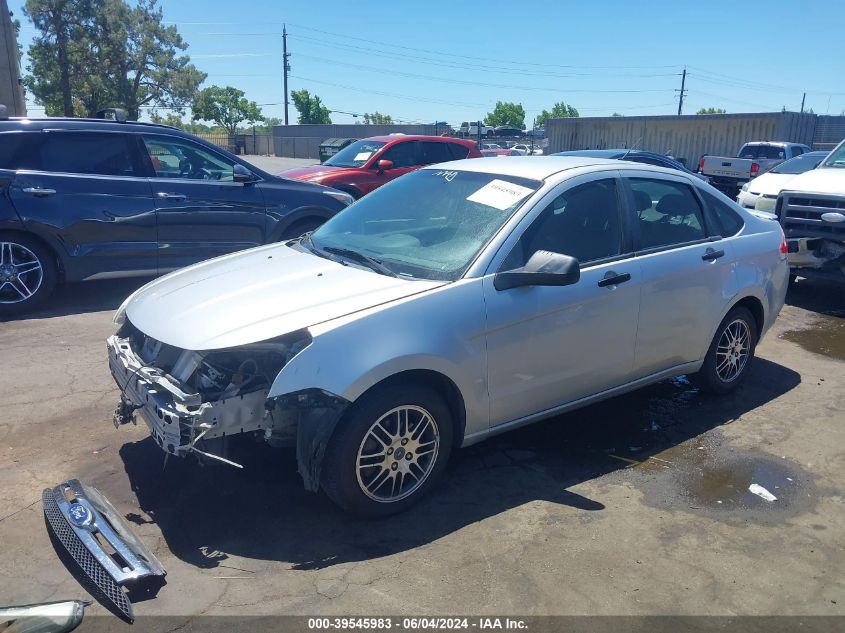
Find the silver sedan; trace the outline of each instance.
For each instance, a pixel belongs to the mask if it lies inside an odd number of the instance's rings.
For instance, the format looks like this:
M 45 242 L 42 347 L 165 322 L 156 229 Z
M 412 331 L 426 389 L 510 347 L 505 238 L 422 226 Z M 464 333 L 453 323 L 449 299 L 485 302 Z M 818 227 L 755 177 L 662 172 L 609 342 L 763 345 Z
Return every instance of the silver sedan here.
M 214 439 L 241 433 L 254 434 L 274 445 L 296 445 L 298 469 L 308 490 L 323 490 L 343 508 L 364 515 L 383 515 L 402 510 L 429 490 L 445 468 L 450 452 L 490 436 L 679 374 L 688 374 L 709 392 L 726 393 L 738 387 L 748 374 L 757 343 L 773 323 L 784 302 L 789 275 L 785 240 L 778 222 L 745 210 L 694 176 L 647 165 L 585 157 L 542 157 L 455 161 L 418 170 L 379 188 L 303 238 L 229 255 L 172 273 L 141 288 L 117 312 L 120 329 L 109 341 L 110 366 L 123 395 L 114 420 L 117 426 L 140 416 L 164 452 L 229 461 Z

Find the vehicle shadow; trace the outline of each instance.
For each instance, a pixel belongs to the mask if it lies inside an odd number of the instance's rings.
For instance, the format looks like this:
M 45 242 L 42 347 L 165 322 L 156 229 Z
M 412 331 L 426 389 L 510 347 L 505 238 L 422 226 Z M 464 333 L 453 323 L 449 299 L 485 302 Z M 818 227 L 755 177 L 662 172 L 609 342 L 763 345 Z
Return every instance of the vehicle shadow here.
M 0 322 L 18 320 L 42 319 L 110 310 L 116 310 L 130 294 L 152 279 L 150 276 L 133 278 L 110 280 L 102 280 L 64 284 L 57 286 L 53 294 L 42 309 L 13 316 L 0 317 Z
M 245 465 L 243 471 L 213 463 L 202 467 L 191 460 L 171 460 L 162 472 L 162 453 L 151 439 L 124 445 L 119 451 L 142 510 L 157 523 L 171 552 L 185 562 L 205 569 L 224 564 L 228 555 L 289 563 L 295 569 L 318 569 L 345 562 L 373 559 L 422 546 L 471 524 L 537 499 L 570 507 L 576 512 L 596 512 L 606 508 L 601 499 L 589 499 L 568 489 L 646 459 L 723 424 L 786 393 L 801 382 L 799 373 L 765 359 L 757 359 L 747 382 L 734 394 L 722 397 L 703 395 L 682 377 L 502 435 L 481 444 L 457 451 L 438 488 L 408 512 L 375 522 L 354 518 L 334 507 L 325 496 L 305 492 L 298 477 L 293 452 L 269 448 L 263 444 L 237 445 L 229 456 Z M 130 521 L 145 522 L 141 516 L 130 514 Z
M 786 304 L 829 316 L 840 317 L 845 317 L 845 292 L 842 292 L 842 285 L 831 282 L 805 279 L 801 279 L 796 283 L 791 284 L 786 297 Z

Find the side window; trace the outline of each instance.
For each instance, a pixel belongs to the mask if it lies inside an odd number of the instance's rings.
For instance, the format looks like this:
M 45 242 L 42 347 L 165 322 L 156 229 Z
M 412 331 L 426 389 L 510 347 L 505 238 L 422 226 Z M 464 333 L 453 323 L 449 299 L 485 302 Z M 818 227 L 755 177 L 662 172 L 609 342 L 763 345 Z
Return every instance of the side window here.
M 669 180 L 638 178 L 630 178 L 629 182 L 633 193 L 634 207 L 639 219 L 641 249 L 646 249 L 686 243 L 706 238 L 701 208 L 689 185 Z
M 524 265 L 537 250 L 546 250 L 575 257 L 582 264 L 622 254 L 622 233 L 615 179 L 603 179 L 576 186 L 564 192 L 548 205 L 525 232 L 504 263 L 504 269 L 513 269 Z
M 12 132 L 0 134 L 0 169 L 16 170 L 23 169 L 37 169 L 38 167 L 32 159 L 37 150 L 39 140 L 41 136 L 41 132 Z
M 104 132 L 100 133 L 55 131 L 43 133 L 41 147 L 33 159 L 41 170 L 52 172 L 94 175 L 129 176 L 145 176 L 130 138 L 127 134 Z
M 743 227 L 744 223 L 741 217 L 727 204 L 708 192 L 701 190 L 701 193 L 710 212 L 715 217 L 722 229 L 721 235 L 724 237 L 729 237 L 737 234 Z
M 421 160 L 421 164 L 426 165 L 436 163 L 445 162 L 453 160 L 449 147 L 450 143 L 440 142 L 431 142 L 425 141 L 420 143 L 421 151 L 422 155 Z
M 792 149 L 792 155 L 793 157 L 798 156 L 804 153 L 804 149 L 802 147 L 798 146 L 793 146 Z
M 234 163 L 198 145 L 185 140 L 162 136 L 150 136 L 144 135 L 142 138 L 156 177 L 161 178 L 175 178 L 229 182 L 233 181 L 233 171 Z
M 417 143 L 412 141 L 398 143 L 388 148 L 380 158 L 380 160 L 392 160 L 394 168 L 411 167 L 419 164 L 416 149 Z
M 467 158 L 469 151 L 469 147 L 462 144 L 456 143 L 443 143 L 448 148 L 454 160 L 458 160 Z

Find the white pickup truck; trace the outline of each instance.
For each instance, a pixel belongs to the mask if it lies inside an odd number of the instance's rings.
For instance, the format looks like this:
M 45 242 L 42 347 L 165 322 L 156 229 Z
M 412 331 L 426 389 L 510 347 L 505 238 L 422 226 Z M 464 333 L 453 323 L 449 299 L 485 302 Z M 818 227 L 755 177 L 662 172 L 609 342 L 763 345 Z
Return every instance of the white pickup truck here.
M 730 197 L 735 197 L 741 186 L 747 182 L 772 168 L 782 162 L 812 150 L 806 145 L 787 142 L 764 142 L 749 142 L 741 147 L 736 157 L 706 156 L 701 158 L 698 171 L 709 178 L 712 185 Z
M 825 279 L 845 284 L 845 141 L 842 141 L 816 168 L 795 176 L 778 196 L 776 211 L 785 233 L 792 280 L 798 277 Z
M 471 121 L 469 122 L 462 122 L 457 131 L 460 137 L 466 137 L 470 138 L 477 137 L 479 133 L 479 122 L 481 125 L 481 137 L 491 137 L 495 135 L 495 128 L 488 126 L 485 122 Z

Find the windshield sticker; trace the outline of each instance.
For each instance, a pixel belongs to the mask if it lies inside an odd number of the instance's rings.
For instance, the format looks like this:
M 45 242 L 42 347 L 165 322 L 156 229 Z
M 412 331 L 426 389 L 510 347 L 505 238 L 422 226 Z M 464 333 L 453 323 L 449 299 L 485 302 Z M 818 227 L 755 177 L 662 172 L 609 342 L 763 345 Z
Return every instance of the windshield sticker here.
M 465 199 L 469 201 L 475 202 L 504 211 L 516 203 L 532 193 L 532 189 L 501 180 L 495 179 L 488 183 Z
M 447 182 L 451 182 L 458 174 L 460 172 L 454 171 L 448 171 L 442 170 L 435 173 L 436 176 L 442 176 Z
M 366 152 L 361 152 L 356 155 L 354 159 L 355 162 L 368 160 L 373 153 L 372 151 L 364 151 Z

